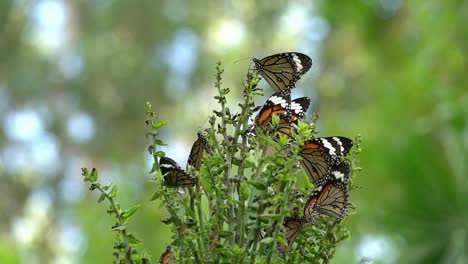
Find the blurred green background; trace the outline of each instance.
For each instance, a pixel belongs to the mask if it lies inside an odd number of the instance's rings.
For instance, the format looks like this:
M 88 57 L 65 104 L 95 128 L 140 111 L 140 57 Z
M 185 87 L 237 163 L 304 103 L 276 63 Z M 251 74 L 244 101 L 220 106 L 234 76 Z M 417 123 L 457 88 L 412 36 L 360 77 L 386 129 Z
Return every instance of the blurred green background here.
M 153 187 L 148 174 L 151 162 L 146 150 L 144 115 L 146 101 L 151 102 L 160 118 L 171 121 L 161 136 L 171 145 L 164 149 L 183 166 L 197 131 L 203 125 L 214 106 L 214 68 L 217 60 L 222 60 L 225 68 L 224 84 L 232 89 L 230 104 L 236 110 L 249 60 L 234 62 L 247 57 L 263 57 L 277 52 L 298 51 L 308 54 L 315 61 L 311 70 L 299 83 L 293 95 L 312 97 L 312 110 L 320 113 L 320 135 L 363 136 L 362 171 L 354 181 L 363 188 L 352 192 L 351 199 L 358 209 L 346 221 L 352 232 L 351 239 L 341 244 L 333 263 L 358 263 L 365 259 L 380 263 L 468 263 L 468 1 L 408 1 L 396 0 L 330 1 L 247 1 L 171 0 L 139 1 L 109 0 L 83 1 L 48 0 L 2 0 L 0 7 L 0 263 L 108 263 L 112 262 L 113 219 L 104 212 L 108 205 L 96 203 L 96 193 L 90 193 L 81 178 L 80 167 L 97 167 L 103 183 L 116 182 L 119 186 L 119 199 L 124 208 L 139 202 L 143 204 L 130 226 L 155 262 L 171 239 L 167 228 L 160 221 L 165 215 L 156 204 L 148 202 Z M 266 94 L 259 104 L 273 91 L 262 81 Z

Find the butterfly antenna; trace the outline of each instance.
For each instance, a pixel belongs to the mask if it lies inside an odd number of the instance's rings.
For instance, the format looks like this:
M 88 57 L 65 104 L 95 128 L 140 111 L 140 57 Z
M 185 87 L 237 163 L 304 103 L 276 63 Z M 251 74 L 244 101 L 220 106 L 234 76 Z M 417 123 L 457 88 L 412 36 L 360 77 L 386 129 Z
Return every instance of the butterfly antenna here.
M 210 117 L 208 116 L 198 128 L 197 131 L 198 129 L 198 133 L 196 134 L 201 135 L 203 135 L 203 133 L 206 133 L 211 129 L 209 128 L 202 129 L 204 125 L 206 122 Z
M 249 59 L 252 59 L 252 57 L 247 57 L 242 59 L 232 62 L 235 63 Z
M 208 116 L 198 128 L 198 130 L 201 130 L 204 125 L 210 117 Z

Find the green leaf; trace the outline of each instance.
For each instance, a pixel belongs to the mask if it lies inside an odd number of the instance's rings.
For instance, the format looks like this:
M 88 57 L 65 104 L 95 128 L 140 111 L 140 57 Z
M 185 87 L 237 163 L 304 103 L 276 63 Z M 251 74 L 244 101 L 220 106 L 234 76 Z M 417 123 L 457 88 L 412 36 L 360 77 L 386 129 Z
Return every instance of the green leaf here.
M 158 129 L 162 127 L 167 125 L 169 122 L 165 120 L 163 121 L 161 121 L 154 124 L 151 126 L 155 129 Z
M 284 237 L 281 235 L 277 237 L 279 238 L 278 239 L 279 243 L 286 245 L 288 244 Z
M 162 195 L 158 192 L 154 193 L 152 197 L 151 196 L 150 201 L 153 201 L 160 198 L 161 196 Z
M 271 124 L 271 126 L 275 128 L 276 127 L 280 124 L 279 123 L 280 119 L 278 115 L 274 114 L 276 115 L 272 115 Z
M 128 229 L 127 228 L 127 226 L 125 225 L 121 225 L 123 226 L 116 226 L 111 229 L 114 231 L 118 231 L 116 230 L 120 231 Z
M 233 235 L 231 232 L 227 231 L 221 231 L 219 235 L 220 235 L 221 238 L 225 238 L 229 237 Z
M 158 170 L 158 167 L 155 162 L 154 164 L 153 162 L 152 167 L 152 168 L 150 172 L 149 173 L 149 174 L 153 174 L 154 173 Z
M 117 190 L 117 186 L 115 183 L 112 187 L 111 191 L 109 192 L 109 196 L 110 198 L 114 198 L 116 196 Z
M 141 241 L 134 236 L 132 235 L 134 234 L 128 234 L 128 239 L 130 244 L 134 245 L 138 245 L 141 244 Z
M 260 243 L 265 244 L 269 244 L 275 241 L 275 239 L 271 237 L 265 237 L 267 238 L 263 238 L 260 242 Z
M 106 198 L 106 194 L 104 193 L 102 193 L 99 198 L 98 201 L 99 204 L 101 202 Z
M 141 206 L 142 205 L 138 204 L 134 206 L 130 209 L 122 214 L 122 216 L 125 220 L 126 219 L 133 215 Z
M 245 168 L 253 168 L 255 167 L 255 163 L 250 160 L 246 159 L 248 160 L 244 160 Z
M 160 158 L 165 156 L 165 152 L 161 151 L 157 151 L 156 154 L 157 157 L 161 157 Z
M 157 145 L 162 146 L 167 146 L 169 145 L 165 143 L 160 139 L 154 139 L 154 143 Z
M 89 174 L 89 179 L 93 182 L 95 182 L 98 178 L 98 171 L 94 168 L 93 168 L 90 175 Z
M 250 180 L 246 181 L 246 182 L 251 185 L 258 190 L 266 190 L 267 188 L 266 186 L 260 183 Z
M 243 198 L 245 199 L 250 196 L 250 189 L 246 183 L 245 182 L 241 182 L 241 193 Z
M 263 96 L 263 91 L 260 90 L 256 90 L 252 92 L 252 95 L 257 96 Z
M 225 89 L 221 89 L 221 94 L 223 95 L 227 95 L 230 91 L 230 89 L 228 88 L 223 88 Z

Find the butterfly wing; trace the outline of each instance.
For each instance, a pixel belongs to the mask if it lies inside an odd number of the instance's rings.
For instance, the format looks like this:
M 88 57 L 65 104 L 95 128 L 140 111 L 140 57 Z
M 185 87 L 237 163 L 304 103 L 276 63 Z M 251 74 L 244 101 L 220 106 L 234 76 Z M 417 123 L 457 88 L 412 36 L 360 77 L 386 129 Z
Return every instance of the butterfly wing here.
M 187 169 L 186 169 L 188 172 L 188 166 L 190 165 L 195 168 L 194 169 L 198 171 L 200 169 L 202 161 L 203 153 L 207 148 L 207 141 L 205 137 L 203 136 L 201 131 L 198 132 L 198 137 L 197 139 L 192 146 L 188 159 L 187 165 Z
M 353 144 L 352 140 L 344 137 L 324 137 L 322 138 L 318 138 L 306 141 L 302 147 L 300 153 L 301 159 L 300 163 L 305 170 L 312 182 L 316 185 L 323 185 L 331 176 L 331 166 L 341 161 L 340 156 L 346 156 Z
M 256 67 L 259 72 L 276 92 L 278 92 L 294 88 L 295 84 L 301 77 L 305 73 L 312 67 L 312 60 L 306 55 L 301 53 L 291 52 L 289 53 L 282 53 L 276 54 L 260 59 L 253 59 Z
M 310 222 L 319 216 L 328 216 L 336 218 L 340 222 L 347 213 L 347 209 L 349 202 L 349 193 L 347 180 L 350 172 L 349 162 L 345 161 L 334 166 L 332 175 L 336 175 L 336 178 L 317 188 L 308 199 L 304 208 L 304 217 Z
M 278 131 L 281 133 L 289 136 L 291 133 L 291 123 L 297 124 L 297 120 L 303 118 L 310 104 L 310 98 L 306 97 L 297 98 L 291 101 L 289 92 L 280 92 L 272 95 L 260 110 L 255 122 L 258 127 L 268 128 L 271 123 L 272 117 L 274 115 L 278 115 L 280 119 L 278 127 Z
M 277 247 L 279 251 L 282 255 L 284 255 L 288 253 L 294 241 L 300 232 L 303 226 L 303 222 L 302 219 L 294 218 L 285 218 L 283 222 L 283 228 L 284 236 L 286 240 L 287 244 L 286 245 L 278 242 Z
M 198 179 L 190 175 L 181 168 L 175 161 L 170 158 L 166 157 L 162 157 L 160 160 L 160 166 L 161 172 L 164 176 L 164 184 L 169 187 L 185 187 L 194 186 Z
M 169 245 L 166 249 L 166 251 L 161 255 L 159 263 L 162 264 L 171 264 L 173 263 L 173 259 L 174 257 L 170 247 Z
M 290 97 L 290 93 L 283 93 L 279 92 L 272 95 L 263 106 L 260 110 L 256 118 L 255 122 L 258 127 L 262 127 L 264 128 L 269 126 L 273 115 L 286 115 L 288 110 L 288 106 L 291 99 Z
M 308 97 L 301 97 L 294 99 L 291 103 L 290 110 L 292 117 L 291 121 L 295 122 L 298 119 L 303 119 L 310 105 L 310 98 Z

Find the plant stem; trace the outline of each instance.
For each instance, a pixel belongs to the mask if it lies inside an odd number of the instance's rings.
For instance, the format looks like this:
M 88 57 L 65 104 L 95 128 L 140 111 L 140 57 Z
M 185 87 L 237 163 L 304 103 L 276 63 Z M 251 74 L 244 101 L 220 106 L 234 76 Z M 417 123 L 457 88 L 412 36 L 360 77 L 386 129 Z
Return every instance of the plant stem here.
M 96 185 L 96 188 L 102 193 L 103 193 L 110 203 L 111 205 L 111 209 L 115 214 L 119 222 L 119 226 L 125 226 L 125 220 L 122 215 L 122 213 L 117 207 L 113 199 L 113 198 L 108 195 L 107 191 L 103 190 L 99 185 Z M 133 264 L 132 255 L 132 249 L 128 241 L 129 241 L 127 233 L 126 228 L 123 228 L 123 229 L 119 231 L 121 233 L 125 250 L 125 263 L 129 264 Z
M 196 205 L 197 209 L 198 222 L 200 227 L 200 236 L 202 236 L 203 241 L 208 241 L 208 237 L 206 235 L 204 217 L 204 215 L 202 211 L 201 194 L 200 185 L 201 184 L 197 183 L 196 188 L 196 193 L 197 201 Z M 201 254 L 203 256 L 205 256 L 206 252 L 205 251 L 204 244 L 199 241 Z

